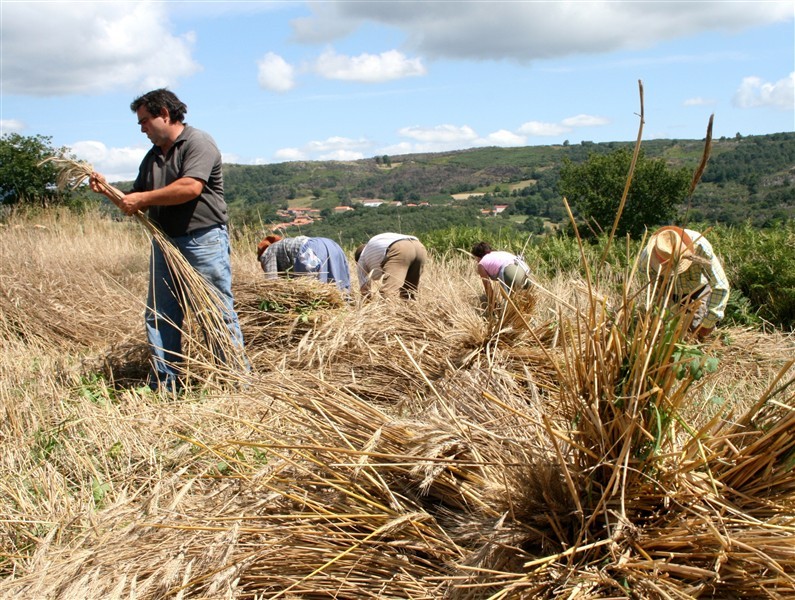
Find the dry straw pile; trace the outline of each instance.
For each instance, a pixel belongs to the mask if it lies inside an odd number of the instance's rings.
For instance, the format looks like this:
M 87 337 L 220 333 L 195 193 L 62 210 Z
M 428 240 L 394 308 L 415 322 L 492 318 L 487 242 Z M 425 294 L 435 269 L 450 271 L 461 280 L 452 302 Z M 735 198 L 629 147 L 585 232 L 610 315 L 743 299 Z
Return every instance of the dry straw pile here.
M 343 301 L 334 288 L 306 279 L 265 281 L 253 257 L 254 237 L 236 236 L 233 262 L 238 309 L 255 375 L 239 392 L 213 384 L 205 352 L 194 355 L 195 391 L 175 399 L 136 392 L 134 374 L 146 368 L 140 306 L 146 285 L 146 254 L 140 229 L 121 222 L 53 215 L 10 222 L 2 231 L 0 332 L 4 350 L 0 386 L 2 409 L 2 598 L 590 598 L 790 597 L 795 595 L 795 447 L 793 337 L 728 328 L 706 345 L 698 346 L 684 336 L 685 316 L 660 314 L 637 287 L 632 272 L 588 279 L 562 273 L 488 317 L 480 311 L 480 282 L 465 259 L 431 260 L 416 303 Z

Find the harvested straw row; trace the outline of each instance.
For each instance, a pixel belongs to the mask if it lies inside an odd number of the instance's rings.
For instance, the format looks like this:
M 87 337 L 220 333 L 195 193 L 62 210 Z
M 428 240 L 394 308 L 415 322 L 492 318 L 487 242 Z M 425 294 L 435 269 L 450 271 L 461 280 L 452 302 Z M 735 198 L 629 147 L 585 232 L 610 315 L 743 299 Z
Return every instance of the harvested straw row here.
M 521 330 L 502 325 L 501 314 L 495 314 L 485 321 L 477 313 L 431 301 L 409 310 L 402 304 L 394 306 L 386 300 L 358 305 L 345 302 L 336 288 L 307 277 L 288 279 L 241 279 L 234 286 L 236 305 L 248 354 L 256 372 L 266 373 L 274 369 L 321 372 L 326 381 L 332 381 L 361 396 L 394 405 L 409 396 L 412 390 L 426 385 L 422 378 L 435 379 L 452 369 L 480 359 L 481 347 L 489 347 L 490 361 L 513 363 L 517 379 L 552 388 L 556 369 L 550 369 L 548 351 L 541 346 L 541 337 L 549 338 L 550 327 L 544 325 L 529 335 L 527 321 L 521 322 Z M 130 380 L 130 374 L 138 371 L 141 342 L 129 341 L 115 344 L 97 361 L 95 370 L 120 383 Z M 205 352 L 197 348 L 191 361 L 194 371 L 207 370 L 202 363 Z M 383 319 L 384 310 L 394 312 L 390 319 Z
M 143 597 L 155 597 L 168 584 L 173 595 L 183 588 L 189 595 L 205 595 L 220 577 L 238 597 L 272 596 L 327 597 L 331 588 L 340 597 L 439 598 L 440 576 L 465 553 L 450 535 L 460 536 L 467 546 L 481 547 L 490 529 L 497 528 L 506 542 L 517 536 L 500 524 L 500 504 L 493 508 L 483 495 L 499 494 L 504 480 L 497 465 L 483 465 L 484 458 L 473 453 L 472 435 L 486 445 L 488 432 L 468 434 L 457 426 L 469 427 L 439 405 L 437 418 L 395 421 L 370 405 L 319 381 L 316 388 L 286 379 L 271 387 L 294 409 L 287 417 L 292 425 L 276 428 L 260 426 L 254 444 L 271 457 L 266 467 L 232 460 L 235 477 L 194 481 L 176 496 L 170 512 L 148 520 L 148 525 L 119 530 L 109 523 L 99 526 L 116 532 L 98 541 L 88 532 L 85 541 L 89 554 L 77 552 L 37 569 L 37 576 L 14 583 L 21 596 L 35 592 L 63 596 L 80 580 L 91 597 L 115 597 L 134 589 Z M 493 395 L 514 408 L 501 417 L 487 411 L 480 413 L 502 431 L 492 452 L 502 455 L 505 447 L 522 448 L 520 439 L 511 441 L 507 428 L 523 426 L 519 406 L 510 397 L 516 383 L 508 376 L 505 390 L 494 389 Z M 252 442 L 236 439 L 212 447 L 216 457 L 233 457 L 235 448 L 251 447 Z M 229 543 L 223 562 L 206 563 L 207 548 L 223 539 Z M 458 387 L 448 384 L 445 389 L 460 396 L 461 410 L 473 399 L 459 393 L 468 388 L 468 381 Z M 520 499 L 522 484 L 517 481 L 514 492 Z M 448 523 L 449 533 L 439 527 L 439 523 Z
M 85 301 L 75 304 L 71 303 L 70 285 L 63 281 L 53 280 L 46 282 L 46 288 L 24 279 L 0 277 L 0 338 L 7 339 L 37 340 L 41 343 L 66 348 L 91 349 L 100 347 L 119 334 L 125 323 L 120 317 L 113 325 L 105 312 Z
M 115 336 L 128 334 L 140 321 L 140 298 L 133 298 L 131 293 L 139 284 L 142 265 L 113 256 L 114 242 L 108 239 L 93 240 L 92 248 L 87 248 L 86 237 L 79 232 L 65 232 L 57 227 L 57 221 L 36 227 L 14 225 L 4 230 L 0 247 L 0 339 L 25 341 L 58 348 L 61 355 L 70 350 L 78 352 L 100 348 Z M 89 264 L 85 263 L 85 252 L 95 249 L 102 259 Z M 119 231 L 119 223 L 102 227 L 101 233 L 110 236 Z
M 89 534 L 84 543 L 95 551 L 73 567 L 57 561 L 47 570 L 47 586 L 61 590 L 79 580 L 120 596 L 143 587 L 145 597 L 166 593 L 205 597 L 222 585 L 237 597 L 395 597 L 412 598 L 553 597 L 582 594 L 598 597 L 634 593 L 647 598 L 779 594 L 791 592 L 786 575 L 792 563 L 785 537 L 791 529 L 791 511 L 771 493 L 758 507 L 716 494 L 710 473 L 745 450 L 776 448 L 777 464 L 783 465 L 793 432 L 791 420 L 771 429 L 764 447 L 738 441 L 739 430 L 715 434 L 713 428 L 683 438 L 678 420 L 671 419 L 671 432 L 659 427 L 660 448 L 646 445 L 654 412 L 648 399 L 631 405 L 615 389 L 655 390 L 654 375 L 662 377 L 657 410 L 672 408 L 690 388 L 669 377 L 663 361 L 669 354 L 664 343 L 646 347 L 640 341 L 657 330 L 652 318 L 633 329 L 628 319 L 614 327 L 635 337 L 602 335 L 604 328 L 569 328 L 580 338 L 561 338 L 573 361 L 599 356 L 606 369 L 565 369 L 559 392 L 571 410 L 580 401 L 576 420 L 536 405 L 511 374 L 492 364 L 491 372 L 454 372 L 422 393 L 428 396 L 411 418 L 397 419 L 332 384 L 305 374 L 267 382 L 277 401 L 293 408 L 284 414 L 286 427 L 255 426 L 253 436 L 201 445 L 231 463 L 234 475 L 192 482 L 172 503 L 174 513 L 149 520 L 147 525 L 101 543 Z M 234 459 L 236 449 L 255 447 L 269 455 L 268 465 Z M 208 565 L 202 558 L 225 539 L 228 543 L 222 559 Z M 754 475 L 770 486 L 772 480 L 750 461 Z M 627 356 L 644 367 L 617 369 Z M 781 483 L 773 487 L 792 497 L 782 472 Z M 726 482 L 735 481 L 737 470 L 726 469 Z M 794 397 L 779 399 L 792 410 Z M 713 457 L 707 467 L 700 448 Z M 613 454 L 596 454 L 595 448 L 608 448 Z M 33 577 L 18 584 L 33 589 Z M 681 439 L 692 440 L 682 452 Z

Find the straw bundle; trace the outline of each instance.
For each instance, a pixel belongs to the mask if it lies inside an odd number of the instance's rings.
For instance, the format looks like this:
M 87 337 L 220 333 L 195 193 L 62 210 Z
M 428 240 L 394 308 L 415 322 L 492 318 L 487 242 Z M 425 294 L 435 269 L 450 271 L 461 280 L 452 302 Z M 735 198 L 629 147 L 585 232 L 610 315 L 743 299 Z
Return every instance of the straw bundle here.
M 234 290 L 236 305 L 243 332 L 253 363 L 266 368 L 281 361 L 285 350 L 298 342 L 309 331 L 321 325 L 344 307 L 346 303 L 338 289 L 332 285 L 320 283 L 314 278 L 305 276 L 288 279 L 263 279 L 259 273 L 256 278 L 236 283 Z

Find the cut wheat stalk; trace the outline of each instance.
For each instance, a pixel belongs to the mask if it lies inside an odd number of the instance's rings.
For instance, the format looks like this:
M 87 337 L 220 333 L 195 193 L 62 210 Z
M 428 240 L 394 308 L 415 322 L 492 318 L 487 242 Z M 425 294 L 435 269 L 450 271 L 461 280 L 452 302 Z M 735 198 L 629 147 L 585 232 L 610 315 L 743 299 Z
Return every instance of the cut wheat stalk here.
M 162 252 L 177 288 L 174 292 L 183 310 L 190 310 L 195 316 L 202 333 L 204 344 L 212 357 L 211 365 L 216 370 L 227 376 L 241 376 L 247 372 L 250 364 L 246 356 L 244 347 L 232 338 L 225 321 L 226 308 L 216 291 L 193 267 L 162 231 L 142 211 L 137 211 L 133 216 L 146 230 Z M 88 162 L 58 157 L 49 157 L 38 164 L 53 163 L 58 169 L 57 186 L 62 189 L 75 189 L 89 179 L 94 172 L 93 168 Z M 96 182 L 116 206 L 121 209 L 121 201 L 125 194 L 102 179 Z

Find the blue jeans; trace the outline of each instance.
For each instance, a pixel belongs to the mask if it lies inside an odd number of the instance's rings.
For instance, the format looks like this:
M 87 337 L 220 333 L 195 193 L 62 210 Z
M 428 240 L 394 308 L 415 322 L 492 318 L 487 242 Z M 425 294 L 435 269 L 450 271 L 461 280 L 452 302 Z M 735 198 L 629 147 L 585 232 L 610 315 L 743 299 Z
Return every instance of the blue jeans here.
M 158 243 L 153 239 L 150 262 L 150 278 L 145 317 L 147 336 L 152 358 L 152 370 L 148 385 L 153 389 L 163 386 L 170 390 L 181 387 L 180 375 L 183 358 L 181 350 L 184 308 L 180 300 L 182 295 L 176 286 L 166 260 Z M 204 279 L 217 291 L 224 307 L 224 320 L 235 344 L 243 348 L 243 339 L 237 315 L 234 309 L 231 282 L 230 242 L 226 226 L 220 225 L 195 231 L 184 236 L 169 238 L 171 242 Z M 216 354 L 217 358 L 223 362 L 224 357 Z

